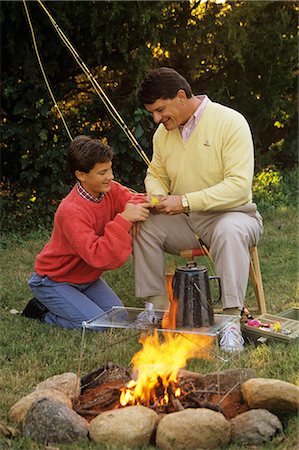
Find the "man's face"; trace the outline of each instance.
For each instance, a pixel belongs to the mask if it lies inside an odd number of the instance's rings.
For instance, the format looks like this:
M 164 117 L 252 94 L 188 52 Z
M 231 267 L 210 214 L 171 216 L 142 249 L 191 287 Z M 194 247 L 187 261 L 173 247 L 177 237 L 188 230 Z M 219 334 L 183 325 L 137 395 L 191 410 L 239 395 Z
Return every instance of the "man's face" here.
M 96 163 L 94 167 L 87 173 L 79 171 L 76 172 L 76 177 L 80 180 L 81 184 L 86 191 L 95 197 L 99 197 L 99 194 L 109 192 L 111 189 L 111 182 L 114 178 L 112 167 L 112 162 L 111 161 L 107 162 L 101 163 Z
M 187 99 L 184 90 L 179 90 L 175 98 L 171 99 L 158 99 L 153 103 L 144 105 L 147 111 L 149 111 L 152 115 L 154 122 L 158 124 L 162 123 L 167 130 L 169 131 L 174 129 L 185 123 L 189 117 L 186 117 L 186 113 L 185 108 Z

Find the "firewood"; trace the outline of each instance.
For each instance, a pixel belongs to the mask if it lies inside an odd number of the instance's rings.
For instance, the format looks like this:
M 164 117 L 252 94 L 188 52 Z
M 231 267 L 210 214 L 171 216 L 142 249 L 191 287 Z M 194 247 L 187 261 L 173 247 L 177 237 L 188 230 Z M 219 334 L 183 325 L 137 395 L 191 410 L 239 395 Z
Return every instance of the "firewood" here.
M 95 410 L 90 410 L 86 411 L 84 408 L 84 410 L 82 409 L 78 409 L 77 408 L 76 413 L 82 416 L 86 416 L 88 415 L 93 416 L 97 416 L 102 412 Z
M 170 396 L 171 405 L 172 404 L 176 411 L 181 411 L 185 409 L 177 396 L 176 398 L 172 393 Z
M 215 404 L 206 400 L 199 400 L 195 398 L 192 398 L 192 399 L 196 405 L 195 407 L 204 408 L 210 409 L 214 411 L 221 412 L 223 415 L 224 413 L 224 412 L 221 406 L 217 404 Z

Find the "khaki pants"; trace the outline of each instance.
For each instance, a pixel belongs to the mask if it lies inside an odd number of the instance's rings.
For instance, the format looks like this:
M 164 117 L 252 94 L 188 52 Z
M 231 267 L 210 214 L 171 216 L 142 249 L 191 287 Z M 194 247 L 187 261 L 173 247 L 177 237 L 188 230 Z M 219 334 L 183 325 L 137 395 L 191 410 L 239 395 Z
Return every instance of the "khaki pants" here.
M 133 249 L 135 273 L 135 296 L 140 297 L 146 297 L 160 295 L 167 295 L 165 280 L 165 263 L 164 252 L 176 255 L 184 249 L 198 248 L 199 245 L 194 233 L 196 233 L 207 246 L 215 264 L 216 274 L 221 278 L 222 300 L 223 308 L 242 308 L 246 293 L 249 275 L 250 255 L 250 248 L 258 243 L 263 231 L 262 219 L 254 203 L 230 210 L 213 212 L 201 212 L 173 215 L 151 214 L 147 220 L 142 226 L 140 233 L 133 243 Z

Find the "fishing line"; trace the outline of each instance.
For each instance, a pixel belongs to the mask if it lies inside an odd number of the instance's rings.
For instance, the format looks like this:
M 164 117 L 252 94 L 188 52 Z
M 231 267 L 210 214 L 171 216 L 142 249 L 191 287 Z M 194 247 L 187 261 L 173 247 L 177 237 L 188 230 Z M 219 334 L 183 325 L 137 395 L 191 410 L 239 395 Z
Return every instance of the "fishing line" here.
M 120 127 L 127 137 L 139 155 L 159 180 L 166 192 L 170 192 L 165 183 L 152 165 L 151 162 L 133 134 L 124 121 L 116 109 L 87 66 L 82 59 L 77 51 L 66 36 L 52 16 L 40 0 L 37 1 L 47 15 L 52 25 L 59 36 L 72 55 L 79 66 L 83 71 L 87 77 L 95 91 L 115 121 Z M 30 25 L 30 29 L 33 30 L 33 28 L 29 14 L 26 14 Z M 23 0 L 24 6 L 27 0 Z M 49 90 L 49 82 L 46 83 Z M 35 51 L 37 50 L 37 46 L 35 45 Z M 53 94 L 51 94 L 52 100 L 53 98 Z
M 131 143 L 139 155 L 161 184 L 168 194 L 169 189 L 154 167 L 146 154 L 110 100 L 76 50 L 42 2 L 41 0 L 37 0 L 37 1 L 48 17 L 55 30 L 64 44 L 68 49 L 79 66 L 83 71 L 87 77 L 95 91 L 115 121 L 120 127 Z M 47 87 L 54 104 L 58 111 L 70 139 L 73 140 L 62 113 L 58 105 L 47 78 L 39 53 L 36 41 L 34 30 L 26 3 L 26 0 L 23 1 L 24 6 L 32 37 L 35 52 Z M 202 249 L 202 245 L 198 236 L 194 233 L 198 241 L 199 245 Z M 205 247 L 204 249 L 208 257 L 213 261 L 209 253 Z
M 23 2 L 27 18 L 29 25 L 34 47 L 39 65 L 46 84 L 55 107 L 57 110 L 61 119 L 62 120 L 70 140 L 74 140 L 73 139 L 67 125 L 63 115 L 60 109 L 53 93 L 49 82 L 46 75 L 40 55 L 38 49 L 35 36 L 34 30 L 32 24 L 27 6 L 25 0 L 23 0 Z

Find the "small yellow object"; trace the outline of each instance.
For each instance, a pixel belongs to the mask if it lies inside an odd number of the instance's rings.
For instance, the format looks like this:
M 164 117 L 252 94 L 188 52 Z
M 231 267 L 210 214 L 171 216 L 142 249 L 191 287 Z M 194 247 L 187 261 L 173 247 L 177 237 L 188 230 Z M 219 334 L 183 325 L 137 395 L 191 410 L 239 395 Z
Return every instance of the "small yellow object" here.
M 274 324 L 274 328 L 275 332 L 278 332 L 279 331 L 281 326 L 280 322 L 275 322 Z
M 153 196 L 152 198 L 151 196 L 151 206 L 153 207 L 157 205 L 158 203 L 159 205 L 159 199 L 157 197 Z

